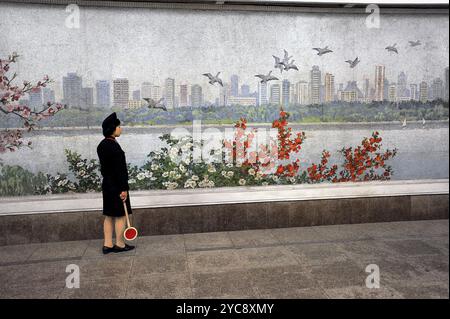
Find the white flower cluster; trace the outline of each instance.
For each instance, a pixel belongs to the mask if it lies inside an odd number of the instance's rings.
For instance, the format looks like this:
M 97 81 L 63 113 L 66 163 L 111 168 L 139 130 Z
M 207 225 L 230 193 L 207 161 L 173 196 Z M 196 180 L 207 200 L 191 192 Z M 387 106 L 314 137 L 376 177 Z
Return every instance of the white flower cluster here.
M 184 187 L 185 188 L 195 188 L 197 186 L 197 182 L 195 180 L 189 179 L 185 182 Z
M 80 168 L 85 166 L 85 167 L 89 169 L 90 168 L 94 166 L 94 162 L 93 164 L 92 162 L 86 165 L 85 164 L 83 161 L 79 161 L 81 162 L 77 162 L 76 167 Z
M 151 170 L 154 171 L 159 169 L 161 167 L 157 164 L 153 164 L 155 163 L 151 164 Z
M 200 178 L 196 175 L 192 175 L 190 179 L 187 180 L 184 184 L 184 188 L 195 188 L 196 185 L 197 187 L 197 183 Z
M 147 171 L 149 170 L 145 170 L 137 174 L 136 178 L 139 180 L 142 180 L 146 178 L 150 178 L 151 180 L 155 180 L 151 178 L 153 178 L 153 172 Z
M 157 151 L 156 153 L 155 151 L 154 159 L 157 159 L 158 160 L 162 158 L 162 152 L 161 151 Z
M 256 172 L 254 168 L 250 168 L 248 171 L 248 173 L 250 176 L 254 176 L 255 180 L 258 181 L 262 179 L 262 175 L 263 175 L 259 170 L 257 171 Z
M 65 186 L 66 186 L 69 181 L 67 178 L 66 179 L 60 180 L 57 184 L 58 187 Z
M 209 173 L 215 173 L 216 171 L 216 169 L 214 165 L 210 164 L 208 164 L 208 168 L 207 169 Z
M 188 148 L 185 146 L 190 144 L 189 143 L 182 146 L 181 149 L 184 152 L 180 155 L 183 157 L 181 158 L 182 162 L 186 165 L 189 165 L 191 162 L 191 155 L 188 151 L 187 153 Z M 180 153 L 180 149 L 176 147 L 171 147 L 168 152 L 168 154 L 172 162 L 177 163 L 178 161 L 178 157 L 180 156 L 179 151 Z M 191 143 L 190 143 L 191 146 L 193 144 Z
M 179 149 L 175 147 L 171 147 L 168 152 L 169 156 L 173 162 L 174 161 L 176 161 L 174 160 L 178 157 Z
M 161 183 L 167 188 L 165 189 L 171 190 L 176 189 L 178 187 L 178 183 L 176 182 L 165 182 Z
M 189 142 L 181 146 L 182 151 L 185 152 L 190 151 L 190 150 L 193 145 L 193 143 Z
M 221 175 L 224 177 L 228 179 L 232 178 L 234 176 L 234 172 L 232 171 L 223 171 L 222 170 Z
M 167 172 L 167 171 L 162 174 L 162 177 L 166 178 L 170 178 L 171 179 L 176 180 L 180 179 L 182 175 L 181 174 L 177 172 L 176 167 L 175 169 L 169 172 Z
M 208 187 L 214 187 L 215 185 L 214 181 L 209 180 L 207 175 L 204 175 L 204 179 L 198 183 L 198 186 L 203 188 Z

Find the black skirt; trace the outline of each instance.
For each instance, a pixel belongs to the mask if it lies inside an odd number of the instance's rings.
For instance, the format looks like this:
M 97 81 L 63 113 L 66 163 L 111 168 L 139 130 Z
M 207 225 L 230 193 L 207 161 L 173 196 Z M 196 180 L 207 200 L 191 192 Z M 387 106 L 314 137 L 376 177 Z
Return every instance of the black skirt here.
M 107 178 L 104 178 L 102 184 L 103 206 L 103 215 L 113 217 L 120 217 L 125 216 L 125 212 L 122 199 L 120 197 L 120 193 L 124 190 L 121 190 L 114 186 L 113 183 L 109 182 Z M 128 191 L 128 195 L 126 201 L 125 201 L 128 213 L 128 214 L 132 214 L 132 210 L 131 208 L 129 192 Z

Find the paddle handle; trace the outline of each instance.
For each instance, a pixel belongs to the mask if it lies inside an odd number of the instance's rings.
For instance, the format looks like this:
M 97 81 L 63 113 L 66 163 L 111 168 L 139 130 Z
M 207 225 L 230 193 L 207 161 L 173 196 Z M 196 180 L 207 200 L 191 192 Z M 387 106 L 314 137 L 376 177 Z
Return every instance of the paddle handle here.
M 123 201 L 124 208 L 127 222 L 127 226 L 129 229 L 130 225 L 130 222 L 128 213 L 126 203 L 126 201 Z

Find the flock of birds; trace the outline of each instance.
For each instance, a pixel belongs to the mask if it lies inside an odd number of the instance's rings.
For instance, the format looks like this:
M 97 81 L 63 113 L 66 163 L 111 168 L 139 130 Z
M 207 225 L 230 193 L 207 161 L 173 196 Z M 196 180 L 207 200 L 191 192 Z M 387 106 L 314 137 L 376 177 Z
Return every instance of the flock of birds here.
M 299 70 L 296 64 L 294 59 L 290 59 L 294 56 L 289 56 L 288 52 L 285 49 L 283 58 L 277 57 L 279 56 L 272 55 L 275 61 L 274 66 L 275 70 L 279 69 L 281 74 L 284 71 L 288 72 L 290 70 Z M 162 98 L 157 101 L 151 98 L 143 98 L 148 103 L 147 107 L 151 109 L 161 109 L 167 112 L 167 109 L 163 102 L 164 98 Z M 217 72 L 216 75 L 209 73 L 201 74 L 208 78 L 210 86 L 216 83 L 223 87 L 223 81 L 219 76 L 221 72 Z M 272 76 L 272 70 L 265 74 L 256 74 L 255 77 L 261 78 L 260 83 L 266 83 L 275 80 L 279 80 L 279 78 L 273 75 Z M 316 51 L 318 56 L 322 56 L 333 52 L 328 46 L 322 47 L 324 48 L 319 47 L 311 48 Z M 355 68 L 361 61 L 358 56 L 352 60 L 350 59 L 345 61 L 351 69 Z M 399 54 L 397 46 L 397 42 L 392 45 L 390 45 L 385 48 L 389 53 Z M 408 41 L 410 47 L 416 47 L 422 44 L 420 40 L 414 41 Z

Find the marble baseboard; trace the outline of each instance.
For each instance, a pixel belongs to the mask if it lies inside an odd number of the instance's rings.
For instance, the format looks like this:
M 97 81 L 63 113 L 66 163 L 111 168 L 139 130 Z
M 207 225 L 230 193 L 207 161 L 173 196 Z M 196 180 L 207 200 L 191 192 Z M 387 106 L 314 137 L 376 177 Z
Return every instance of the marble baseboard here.
M 434 219 L 448 219 L 449 194 L 437 194 L 435 195 L 419 195 L 348 198 L 246 203 L 170 207 L 138 208 L 133 209 L 132 222 L 142 236 L 238 230 L 345 224 Z M 101 211 L 70 212 L 6 215 L 0 216 L 0 245 L 7 245 L 78 240 L 99 239 L 103 236 L 103 219 Z

